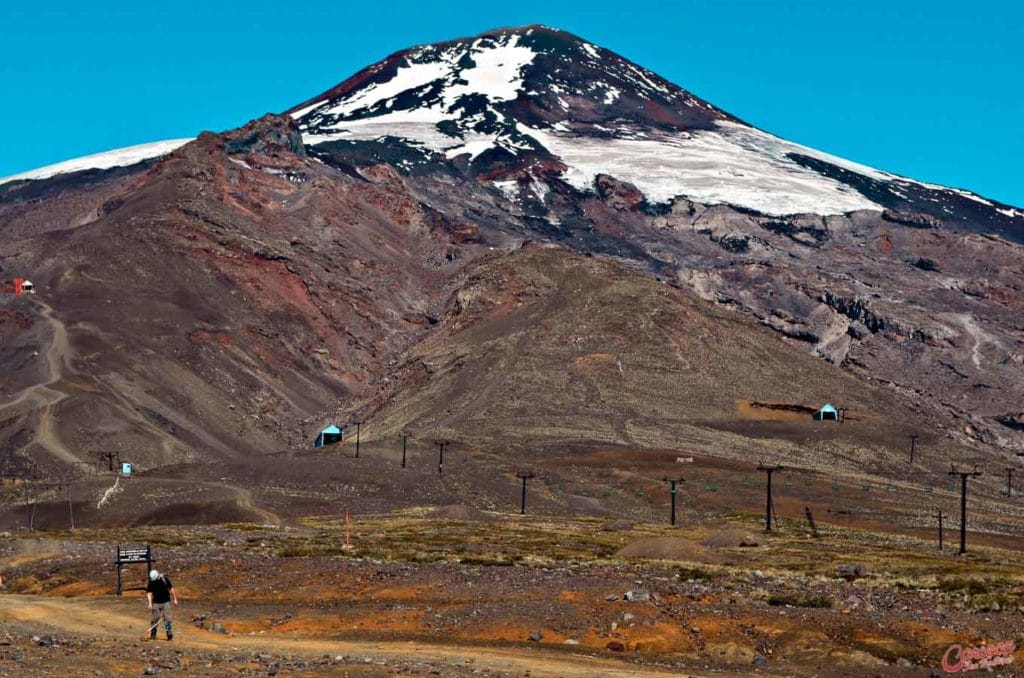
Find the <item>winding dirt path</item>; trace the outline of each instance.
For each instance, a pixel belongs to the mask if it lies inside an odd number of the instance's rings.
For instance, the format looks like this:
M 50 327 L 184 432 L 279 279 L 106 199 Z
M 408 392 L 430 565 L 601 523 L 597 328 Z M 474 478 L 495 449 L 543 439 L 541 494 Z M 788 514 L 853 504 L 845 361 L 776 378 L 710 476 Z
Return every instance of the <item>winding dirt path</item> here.
M 67 398 L 67 394 L 51 387 L 62 379 L 69 364 L 70 347 L 66 327 L 62 321 L 55 317 L 53 309 L 45 302 L 37 299 L 32 302 L 42 309 L 41 315 L 47 322 L 51 329 L 50 343 L 45 352 L 46 370 L 45 380 L 25 388 L 10 401 L 0 405 L 0 422 L 30 413 L 35 409 L 38 413 L 38 421 L 36 425 L 36 433 L 32 440 L 18 451 L 23 450 L 35 443 L 40 444 L 55 457 L 69 464 L 83 461 L 60 440 L 53 427 L 53 411 L 56 405 Z
M 236 653 L 240 650 L 296 654 L 318 657 L 328 654 L 345 654 L 379 659 L 398 658 L 415 661 L 420 660 L 447 661 L 472 658 L 474 668 L 579 678 L 599 676 L 607 678 L 628 678 L 634 676 L 679 676 L 678 672 L 656 670 L 619 661 L 539 648 L 524 649 L 496 648 L 425 643 L 420 641 L 341 641 L 299 637 L 227 636 L 202 630 L 177 620 L 174 649 L 192 649 Z M 0 618 L 47 630 L 80 636 L 99 637 L 111 642 L 140 643 L 141 634 L 147 629 L 147 613 L 137 599 L 108 597 L 88 598 L 49 598 L 26 595 L 0 595 Z M 187 600 L 176 612 L 176 619 L 188 619 Z

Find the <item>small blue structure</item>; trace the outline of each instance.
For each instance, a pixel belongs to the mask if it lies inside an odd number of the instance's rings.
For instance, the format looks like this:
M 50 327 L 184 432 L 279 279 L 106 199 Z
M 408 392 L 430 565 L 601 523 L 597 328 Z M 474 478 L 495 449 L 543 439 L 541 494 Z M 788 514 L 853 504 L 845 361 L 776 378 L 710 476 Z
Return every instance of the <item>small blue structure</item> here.
M 121 467 L 121 474 L 124 476 L 131 476 L 133 472 L 133 467 L 132 463 L 126 462 L 122 462 Z
M 343 429 L 335 425 L 330 425 L 322 430 L 318 435 L 313 446 L 317 448 L 335 444 L 342 441 L 343 437 Z
M 831 403 L 827 403 L 813 415 L 813 419 L 817 421 L 831 420 L 832 421 L 840 421 L 840 414 L 838 409 Z

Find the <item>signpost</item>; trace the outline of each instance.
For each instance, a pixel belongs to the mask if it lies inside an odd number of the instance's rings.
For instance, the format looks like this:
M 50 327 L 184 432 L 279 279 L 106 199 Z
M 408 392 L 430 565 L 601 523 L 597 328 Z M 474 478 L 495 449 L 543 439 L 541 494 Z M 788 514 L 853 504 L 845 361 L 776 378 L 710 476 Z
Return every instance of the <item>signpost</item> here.
M 146 563 L 147 567 L 147 573 L 153 569 L 154 557 L 153 559 L 151 548 L 148 544 L 144 547 L 135 547 L 123 548 L 119 543 L 116 548 L 116 558 L 115 563 L 117 570 L 117 595 L 121 596 L 123 591 L 122 574 L 122 569 L 125 565 Z M 131 587 L 134 589 L 140 588 L 138 587 Z

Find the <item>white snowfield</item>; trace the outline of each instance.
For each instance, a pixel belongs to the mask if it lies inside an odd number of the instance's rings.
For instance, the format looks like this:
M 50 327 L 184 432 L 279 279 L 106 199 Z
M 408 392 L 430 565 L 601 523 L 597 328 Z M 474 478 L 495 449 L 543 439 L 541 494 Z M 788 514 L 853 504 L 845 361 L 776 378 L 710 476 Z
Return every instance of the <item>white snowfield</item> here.
M 970 192 L 914 181 L 811 149 L 739 123 L 717 122 L 714 129 L 670 132 L 638 127 L 627 123 L 574 127 L 570 119 L 542 129 L 518 123 L 496 107 L 523 94 L 525 72 L 539 54 L 522 42 L 523 35 L 512 33 L 444 46 L 423 46 L 410 51 L 388 80 L 363 86 L 336 100 L 322 99 L 293 113 L 307 146 L 338 140 L 365 141 L 398 138 L 414 148 L 452 158 L 467 155 L 471 160 L 489 149 L 502 148 L 513 155 L 540 145 L 567 165 L 562 179 L 582 191 L 593 191 L 595 178 L 602 173 L 633 184 L 653 203 L 666 203 L 679 196 L 707 204 L 729 204 L 779 216 L 806 213 L 825 215 L 884 208 L 850 186 L 801 165 L 791 155 L 809 156 L 886 185 L 897 196 L 906 196 L 901 190 L 912 184 L 957 195 L 996 208 L 994 204 Z M 0 184 L 18 179 L 42 179 L 69 172 L 126 165 L 167 154 L 191 139 L 176 139 L 125 148 L 68 161 L 1 179 Z M 580 57 L 599 63 L 642 98 L 661 94 L 684 105 L 709 106 L 628 62 L 617 60 L 587 42 L 582 44 Z M 564 97 L 587 98 L 610 106 L 620 97 L 620 89 L 600 80 L 575 85 L 551 76 L 544 87 L 566 111 L 570 108 Z M 518 199 L 516 184 L 495 181 L 494 186 L 512 199 Z M 531 191 L 542 203 L 547 187 L 533 181 Z M 996 210 L 1010 218 L 1024 217 L 1024 211 L 1012 208 Z
M 292 117 L 303 122 L 303 140 L 308 146 L 335 140 L 374 140 L 389 136 L 403 138 L 452 158 L 466 153 L 472 158 L 499 143 L 498 136 L 474 131 L 472 125 L 483 120 L 480 114 L 467 119 L 459 117 L 458 106 L 469 97 L 483 96 L 490 105 L 515 99 L 523 87 L 522 69 L 534 60 L 536 52 L 519 44 L 521 35 L 505 35 L 496 43 L 485 45 L 480 38 L 467 47 L 450 47 L 442 50 L 431 46 L 421 47 L 410 54 L 389 81 L 370 85 L 334 102 L 322 101 L 294 112 Z M 397 96 L 411 92 L 424 100 L 425 105 L 410 109 L 392 110 Z M 436 125 L 446 120 L 459 120 L 462 136 L 445 135 Z M 474 64 L 466 69 L 458 64 L 467 56 Z M 430 59 L 421 63 L 412 59 Z
M 845 184 L 801 165 L 788 155 L 799 154 L 819 159 L 866 177 L 895 185 L 913 181 L 820 152 L 738 123 L 720 122 L 714 130 L 672 133 L 628 128 L 606 129 L 612 139 L 577 132 L 564 123 L 543 130 L 518 124 L 518 134 L 529 136 L 568 165 L 562 177 L 579 190 L 593 190 L 595 176 L 603 173 L 633 184 L 653 203 L 665 203 L 680 196 L 707 204 L 730 204 L 780 216 L 801 213 L 840 214 L 858 210 L 883 210 L 881 206 Z M 492 42 L 480 41 L 443 48 L 425 47 L 412 51 L 390 79 L 367 86 L 335 101 L 321 101 L 294 113 L 308 146 L 336 140 L 373 141 L 389 137 L 400 138 L 410 145 L 451 158 L 468 153 L 471 159 L 490 148 L 502 147 L 513 154 L 523 148 L 522 138 L 478 132 L 479 115 L 465 116 L 466 96 L 484 95 L 496 118 L 503 117 L 492 105 L 517 98 L 523 87 L 523 69 L 535 61 L 536 53 L 520 43 L 520 35 L 511 34 Z M 641 93 L 659 87 L 635 67 L 628 74 Z M 603 85 L 604 103 L 612 103 L 620 92 Z M 590 58 L 597 58 L 597 49 L 585 43 L 584 49 Z M 565 88 L 552 81 L 548 90 L 559 95 Z M 496 186 L 510 195 L 507 185 Z
M 570 184 L 582 190 L 592 190 L 597 174 L 605 174 L 633 184 L 653 203 L 665 203 L 680 195 L 705 204 L 732 204 L 772 215 L 787 215 L 803 213 L 840 214 L 857 210 L 883 210 L 881 206 L 867 199 L 853 188 L 803 167 L 788 157 L 786 153 L 799 153 L 815 157 L 869 176 L 891 180 L 896 178 L 868 168 L 854 169 L 854 164 L 787 142 L 755 129 L 734 123 L 720 123 L 717 130 L 688 133 L 666 133 L 641 139 L 604 139 L 562 134 L 520 126 L 520 131 L 533 137 L 569 167 L 562 177 Z
M 120 166 L 128 166 L 141 161 L 166 155 L 192 140 L 191 138 L 160 141 L 127 147 L 73 159 L 7 177 L 0 178 L 0 184 L 18 180 L 36 180 L 49 178 L 61 174 L 91 169 L 107 169 Z

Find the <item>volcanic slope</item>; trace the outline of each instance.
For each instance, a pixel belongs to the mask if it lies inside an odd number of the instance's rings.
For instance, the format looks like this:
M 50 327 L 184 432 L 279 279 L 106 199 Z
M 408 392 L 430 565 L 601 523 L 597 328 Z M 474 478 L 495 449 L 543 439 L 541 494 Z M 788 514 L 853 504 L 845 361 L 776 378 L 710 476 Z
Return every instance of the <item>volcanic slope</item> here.
M 507 216 L 502 225 L 524 239 L 551 241 L 582 251 L 627 258 L 664 277 L 674 278 L 704 298 L 741 309 L 816 356 L 901 390 L 962 444 L 985 446 L 1006 464 L 1023 445 L 1019 403 L 1024 396 L 1024 338 L 1016 319 L 1022 310 L 1019 282 L 1024 274 L 1024 211 L 963 190 L 919 182 L 803 147 L 755 128 L 622 57 L 562 31 L 531 25 L 398 52 L 289 111 L 298 123 L 310 154 L 329 164 L 386 162 L 406 176 L 410 189 L 451 218 L 482 224 Z
M 68 191 L 53 198 L 54 211 L 64 211 L 64 222 L 44 228 L 6 226 L 13 235 L 3 258 L 4 271 L 30 271 L 39 291 L 36 297 L 3 295 L 5 328 L 13 337 L 4 347 L 5 366 L 13 368 L 0 405 L 0 429 L 6 470 L 58 472 L 62 462 L 31 441 L 40 414 L 23 406 L 25 393 L 54 392 L 59 396 L 38 404 L 51 409 L 55 436 L 84 460 L 97 460 L 100 453 L 120 450 L 141 469 L 172 463 L 280 450 L 301 435 L 304 421 L 380 377 L 393 354 L 431 327 L 432 308 L 446 300 L 452 242 L 441 221 L 412 197 L 388 167 L 369 168 L 358 179 L 307 160 L 291 121 L 269 118 L 224 136 L 206 135 L 175 152 L 143 176 L 115 177 L 85 191 Z M 68 337 L 70 350 L 62 353 L 62 374 L 44 374 L 36 362 L 47 355 L 52 333 L 44 323 L 49 307 Z
M 1023 212 L 965 191 L 928 185 L 812 151 L 760 131 L 621 57 L 564 32 L 532 25 L 399 52 L 281 116 L 268 116 L 222 135 L 206 134 L 164 156 L 129 166 L 68 165 L 77 171 L 0 183 L 3 275 L 32 277 L 46 306 L 4 295 L 4 364 L 14 366 L 0 396 L 0 449 L 5 469 L 31 472 L 68 470 L 62 449 L 85 461 L 105 450 L 129 451 L 141 468 L 214 459 L 247 461 L 253 453 L 306 448 L 320 426 L 362 412 L 382 417 L 382 432 L 410 423 L 480 440 L 487 435 L 516 446 L 578 439 L 633 447 L 689 445 L 736 457 L 733 441 L 800 437 L 785 423 L 744 423 L 833 401 L 871 415 L 902 411 L 879 403 L 899 402 L 911 412 L 881 419 L 890 456 L 899 432 L 936 429 L 934 444 L 957 445 L 1003 464 L 1022 443 L 1024 338 L 1020 328 Z M 524 304 L 502 322 L 477 314 L 478 275 L 528 241 L 618 260 L 639 290 L 629 295 L 592 286 L 550 297 L 547 311 Z M 713 332 L 702 345 L 723 347 L 704 375 L 706 390 L 656 369 L 688 371 L 695 361 L 668 335 L 652 334 L 643 295 L 667 289 L 654 276 L 697 294 L 709 303 L 680 302 L 692 315 L 731 319 L 724 306 L 765 327 L 734 345 Z M 563 306 L 575 323 L 596 322 L 585 354 L 533 353 L 541 342 L 572 342 Z M 512 276 L 522 288 L 557 289 L 573 276 L 549 263 L 525 268 L 541 277 Z M 506 405 L 554 398 L 551 423 L 507 417 Z M 44 364 L 60 327 L 69 336 L 56 382 Z M 612 294 L 612 303 L 578 307 L 591 295 Z M 531 335 L 521 326 L 527 306 L 538 316 Z M 757 343 L 771 340 L 787 357 L 772 358 Z M 450 348 L 462 353 L 464 368 L 442 356 Z M 851 454 L 849 464 L 866 464 L 878 454 Z M 666 407 L 664 393 L 676 393 L 682 408 Z M 573 373 L 559 371 L 569 358 L 582 360 Z M 430 355 L 424 366 L 401 362 Z
M 402 429 L 425 432 L 475 445 L 534 451 L 616 447 L 642 455 L 643 450 L 689 450 L 752 463 L 768 457 L 819 469 L 883 473 L 894 463 L 889 446 L 929 423 L 909 410 L 891 390 L 869 384 L 784 342 L 766 327 L 612 260 L 582 256 L 561 248 L 530 244 L 516 251 L 474 262 L 439 328 L 411 350 L 389 380 L 388 386 L 361 409 L 371 437 L 395 437 Z M 846 407 L 846 423 L 813 422 L 809 413 L 829 400 Z

